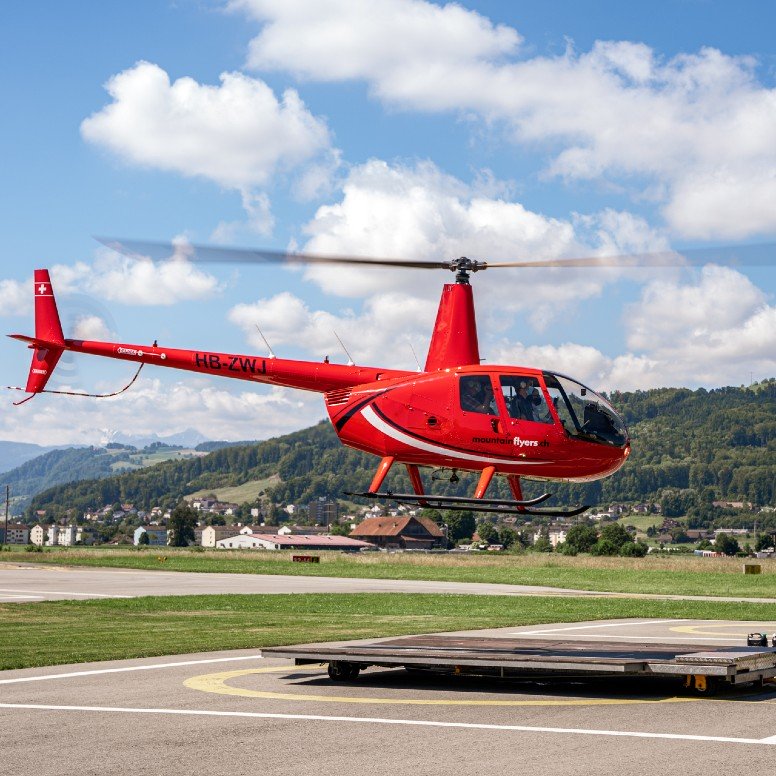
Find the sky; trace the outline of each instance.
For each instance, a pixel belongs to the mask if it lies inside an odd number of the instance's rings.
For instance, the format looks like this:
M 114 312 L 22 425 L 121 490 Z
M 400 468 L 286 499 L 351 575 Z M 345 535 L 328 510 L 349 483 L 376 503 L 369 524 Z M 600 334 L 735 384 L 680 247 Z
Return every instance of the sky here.
M 435 261 L 464 255 L 481 260 L 540 259 L 767 243 L 776 240 L 776 6 L 769 2 L 700 0 L 509 2 L 481 0 L 457 4 L 416 0 L 144 0 L 116 3 L 29 0 L 0 6 L 0 85 L 3 107 L 0 189 L 0 316 L 6 333 L 33 333 L 31 275 L 38 266 L 50 268 L 66 336 L 266 356 L 257 324 L 279 357 L 347 362 L 336 332 L 358 364 L 411 369 L 424 361 L 441 287 L 453 277 L 441 271 L 215 265 L 130 260 L 99 246 L 93 235 Z M 496 270 L 473 277 L 481 353 L 486 363 L 525 365 L 562 371 L 601 391 L 741 385 L 776 375 L 776 267 L 721 266 L 710 262 L 693 268 Z M 40 395 L 19 408 L 11 405 L 21 394 L 3 388 L 0 439 L 48 444 L 100 444 L 116 433 L 169 435 L 191 427 L 210 439 L 262 439 L 305 427 L 326 416 L 321 396 L 148 367 L 129 391 L 112 400 Z M 48 387 L 110 393 L 130 381 L 133 365 L 67 354 Z M 25 385 L 30 355 L 18 342 L 2 338 L 3 386 Z

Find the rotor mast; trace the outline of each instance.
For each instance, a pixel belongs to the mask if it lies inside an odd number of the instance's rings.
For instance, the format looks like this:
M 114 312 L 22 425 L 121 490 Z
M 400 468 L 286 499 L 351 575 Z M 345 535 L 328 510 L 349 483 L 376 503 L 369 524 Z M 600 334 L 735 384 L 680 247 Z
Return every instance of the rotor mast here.
M 469 281 L 470 273 L 486 268 L 486 264 L 463 257 L 448 263 L 448 268 L 455 273 L 455 283 L 444 284 L 425 366 L 426 372 L 468 365 L 479 365 L 480 361 L 472 287 Z

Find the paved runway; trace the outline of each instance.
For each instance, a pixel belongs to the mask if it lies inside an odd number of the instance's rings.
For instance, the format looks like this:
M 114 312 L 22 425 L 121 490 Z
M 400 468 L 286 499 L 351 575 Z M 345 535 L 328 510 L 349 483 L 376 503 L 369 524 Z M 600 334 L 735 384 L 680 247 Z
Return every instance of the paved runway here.
M 623 679 L 581 683 L 509 683 L 476 679 L 411 677 L 402 670 L 368 669 L 355 683 L 333 684 L 320 666 L 293 667 L 288 661 L 263 659 L 257 652 L 244 651 L 0 672 L 0 726 L 3 731 L 2 764 L 17 776 L 76 774 L 209 774 L 293 774 L 323 776 L 330 774 L 487 774 L 502 773 L 643 775 L 769 772 L 776 752 L 776 691 L 747 688 L 714 698 L 678 696 L 676 684 L 630 683 Z M 681 620 L 625 621 L 506 628 L 486 633 L 492 637 L 595 638 L 741 644 L 749 630 L 776 631 L 776 624 Z
M 24 564 L 0 563 L 0 602 L 14 602 L 112 597 L 131 597 L 153 595 L 178 595 L 230 593 L 262 593 L 269 594 L 292 593 L 389 592 L 431 593 L 452 593 L 482 595 L 560 595 L 620 597 L 624 594 L 538 586 L 405 580 L 393 580 L 300 576 L 177 572 L 81 567 L 71 567 Z M 676 600 L 746 601 L 776 604 L 776 599 L 638 594 L 626 594 L 633 598 Z

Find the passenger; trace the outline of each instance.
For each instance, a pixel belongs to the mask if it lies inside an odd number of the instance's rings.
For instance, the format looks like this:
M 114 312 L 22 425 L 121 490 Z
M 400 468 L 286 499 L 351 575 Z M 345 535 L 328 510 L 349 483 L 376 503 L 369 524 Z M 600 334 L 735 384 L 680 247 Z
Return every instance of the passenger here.
M 479 411 L 489 414 L 498 414 L 497 411 L 493 389 L 491 384 L 489 381 L 483 385 L 482 400 L 482 409 Z
M 537 406 L 541 404 L 541 396 L 536 385 L 529 394 L 529 384 L 525 381 L 520 381 L 518 388 L 517 396 L 515 400 L 518 418 L 533 421 L 539 421 L 538 417 Z
M 488 414 L 495 414 L 495 404 L 492 386 L 489 381 L 482 381 L 470 379 L 463 382 L 461 389 L 461 406 L 463 410 L 473 412 Z

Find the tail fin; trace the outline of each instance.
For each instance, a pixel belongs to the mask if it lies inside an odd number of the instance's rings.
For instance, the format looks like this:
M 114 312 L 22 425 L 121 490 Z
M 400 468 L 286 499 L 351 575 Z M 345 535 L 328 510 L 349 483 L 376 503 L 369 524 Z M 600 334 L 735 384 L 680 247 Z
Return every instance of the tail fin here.
M 30 393 L 38 393 L 44 389 L 65 348 L 65 343 L 49 273 L 46 269 L 34 270 L 35 328 L 35 339 L 32 360 L 25 390 Z

